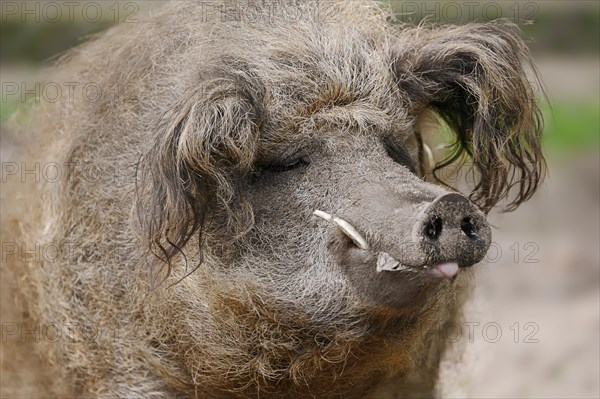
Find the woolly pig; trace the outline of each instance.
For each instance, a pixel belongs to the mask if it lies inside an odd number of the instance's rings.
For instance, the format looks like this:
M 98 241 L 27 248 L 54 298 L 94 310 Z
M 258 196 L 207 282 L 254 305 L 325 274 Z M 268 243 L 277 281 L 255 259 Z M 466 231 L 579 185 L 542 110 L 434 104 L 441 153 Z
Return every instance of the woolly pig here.
M 65 165 L 61 179 L 33 187 L 19 186 L 23 193 L 14 209 L 22 241 L 61 248 L 55 256 L 13 262 L 31 321 L 52 326 L 63 339 L 47 340 L 36 345 L 53 385 L 52 395 L 84 397 L 311 398 L 417 397 L 434 395 L 440 360 L 447 348 L 441 330 L 458 319 L 474 264 L 482 260 L 492 240 L 485 214 L 501 200 L 511 210 L 532 196 L 545 171 L 540 148 L 540 115 L 526 74 L 532 59 L 515 25 L 503 21 L 442 28 L 392 25 L 388 12 L 367 1 L 210 3 L 174 0 L 137 24 L 122 24 L 66 53 L 53 69 L 52 82 L 94 83 L 97 96 L 77 89 L 73 98 L 32 108 L 30 128 L 31 159 Z M 466 160 L 476 177 L 468 192 L 453 189 L 459 184 L 439 173 Z M 455 134 L 454 146 L 440 159 L 441 134 L 426 123 L 434 112 Z

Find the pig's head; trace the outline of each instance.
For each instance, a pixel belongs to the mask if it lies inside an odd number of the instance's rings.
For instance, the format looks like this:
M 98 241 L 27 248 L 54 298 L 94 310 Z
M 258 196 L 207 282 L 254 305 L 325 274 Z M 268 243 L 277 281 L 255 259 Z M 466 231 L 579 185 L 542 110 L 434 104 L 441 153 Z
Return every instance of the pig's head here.
M 502 199 L 511 210 L 533 195 L 545 171 L 540 149 L 540 119 L 533 92 L 525 76 L 531 58 L 514 24 L 492 23 L 437 29 L 369 29 L 351 24 L 321 27 L 319 33 L 307 24 L 289 27 L 291 33 L 267 38 L 268 46 L 257 48 L 234 47 L 235 55 L 218 52 L 219 42 L 206 54 L 213 55 L 190 79 L 188 88 L 162 118 L 155 140 L 141 163 L 138 212 L 142 229 L 159 264 L 167 265 L 180 281 L 178 298 L 196 307 L 189 312 L 204 312 L 207 292 L 245 285 L 273 309 L 273 330 L 302 328 L 285 315 L 311 321 L 306 336 L 323 326 L 366 331 L 375 311 L 390 317 L 417 315 L 431 297 L 453 290 L 455 280 L 484 258 L 492 238 L 485 214 Z M 469 161 L 477 178 L 470 192 L 461 194 L 452 189 L 453 181 L 435 181 L 435 170 L 463 160 Z M 434 110 L 456 135 L 451 152 L 442 159 L 432 159 L 435 129 L 421 130 L 422 120 Z M 206 324 L 213 323 L 224 302 L 208 316 L 197 317 Z M 221 346 L 228 339 L 221 333 Z

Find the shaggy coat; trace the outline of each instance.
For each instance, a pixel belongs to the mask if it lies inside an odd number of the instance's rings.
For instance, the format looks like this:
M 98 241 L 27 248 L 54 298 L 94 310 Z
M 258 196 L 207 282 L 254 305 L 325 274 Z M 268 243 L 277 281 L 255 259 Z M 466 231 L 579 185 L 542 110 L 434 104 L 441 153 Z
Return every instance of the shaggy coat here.
M 485 213 L 504 198 L 510 210 L 533 195 L 545 171 L 540 149 L 540 117 L 526 74 L 532 60 L 516 26 L 505 21 L 444 28 L 391 25 L 389 13 L 368 1 L 225 2 L 208 13 L 201 2 L 173 1 L 138 24 L 121 24 L 65 54 L 53 69 L 51 81 L 92 83 L 98 94 L 76 90 L 74 99 L 38 105 L 30 113 L 30 160 L 63 165 L 61 181 L 31 186 L 20 184 L 3 232 L 28 245 L 53 246 L 52 255 L 12 261 L 29 321 L 52 326 L 61 338 L 37 343 L 36 350 L 46 359 L 38 365 L 54 383 L 48 394 L 64 397 L 339 398 L 432 396 L 446 343 L 439 331 L 458 318 L 473 269 L 462 268 L 455 278 L 436 281 L 403 277 L 389 285 L 374 269 L 358 275 L 349 256 L 351 243 L 330 224 L 310 216 L 317 209 L 346 217 L 375 249 L 385 249 L 398 259 L 409 259 L 412 249 L 402 248 L 412 228 L 414 214 L 435 197 L 452 190 L 453 182 L 440 177 L 445 167 L 467 161 L 476 176 L 469 197 Z M 451 149 L 429 169 L 421 146 L 412 152 L 408 143 L 440 139 L 419 128 L 431 111 L 440 116 L 456 137 Z M 407 203 L 404 213 L 392 225 L 384 197 L 390 192 Z M 454 249 L 441 257 L 454 260 Z M 368 253 L 362 265 L 371 265 Z

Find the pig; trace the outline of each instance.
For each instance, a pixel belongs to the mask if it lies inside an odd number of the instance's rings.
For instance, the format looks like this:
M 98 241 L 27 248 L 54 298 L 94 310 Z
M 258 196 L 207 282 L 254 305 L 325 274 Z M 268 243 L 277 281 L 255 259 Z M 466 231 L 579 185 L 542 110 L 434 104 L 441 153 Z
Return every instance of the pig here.
M 391 11 L 371 1 L 196 2 L 174 0 L 137 23 L 118 25 L 64 54 L 49 73 L 53 82 L 75 82 L 73 97 L 34 106 L 21 130 L 32 161 L 60 165 L 60 176 L 37 185 L 16 184 L 10 234 L 28 244 L 56 248 L 52 255 L 12 261 L 28 320 L 53 329 L 54 336 L 31 345 L 44 360 L 31 363 L 48 376 L 48 396 L 170 398 L 386 398 L 435 396 L 440 363 L 449 346 L 441 331 L 461 319 L 461 309 L 473 283 L 474 266 L 483 260 L 493 237 L 485 215 L 500 203 L 510 211 L 531 197 L 546 174 L 541 147 L 542 120 L 528 73 L 536 68 L 516 25 L 505 20 L 444 27 L 395 25 Z M 441 172 L 466 164 L 473 175 L 469 187 Z M 455 137 L 444 147 L 444 125 Z

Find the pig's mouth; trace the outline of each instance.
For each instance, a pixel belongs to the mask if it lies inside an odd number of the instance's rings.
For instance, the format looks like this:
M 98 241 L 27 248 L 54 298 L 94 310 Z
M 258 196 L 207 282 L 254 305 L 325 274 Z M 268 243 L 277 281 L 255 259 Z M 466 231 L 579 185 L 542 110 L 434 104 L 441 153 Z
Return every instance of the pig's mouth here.
M 450 278 L 455 276 L 459 270 L 459 266 L 457 262 L 446 262 L 437 264 L 417 266 L 417 267 L 403 265 L 402 263 L 387 253 L 382 251 L 377 254 L 377 272 L 400 272 L 415 273 L 422 272 L 427 274 L 432 277 L 441 278 Z
M 376 253 L 372 251 L 364 237 L 349 223 L 343 219 L 319 210 L 315 210 L 312 214 L 332 224 L 360 250 L 369 252 L 372 256 L 376 256 L 377 260 L 376 265 L 376 273 L 388 272 L 406 274 L 425 274 L 430 277 L 435 278 L 452 278 L 459 272 L 459 266 L 457 262 L 447 262 L 436 264 L 426 264 L 418 266 L 406 265 L 386 252 L 380 251 Z

